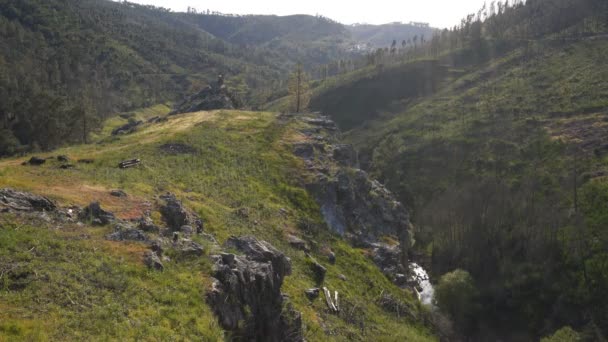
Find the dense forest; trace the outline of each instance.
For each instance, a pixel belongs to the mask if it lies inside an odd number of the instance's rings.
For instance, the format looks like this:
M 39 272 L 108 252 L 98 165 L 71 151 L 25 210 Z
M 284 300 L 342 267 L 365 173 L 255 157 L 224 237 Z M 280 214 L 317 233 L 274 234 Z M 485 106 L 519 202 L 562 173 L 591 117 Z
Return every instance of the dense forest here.
M 417 232 L 416 256 L 428 265 L 439 283 L 437 299 L 450 314 L 463 334 L 477 340 L 531 340 L 548 334 L 567 325 L 579 332 L 566 335 L 586 341 L 604 341 L 608 335 L 608 303 L 604 294 L 608 292 L 608 251 L 606 196 L 605 122 L 608 114 L 607 62 L 608 42 L 608 2 L 595 0 L 539 0 L 535 1 L 493 3 L 464 19 L 458 27 L 438 32 L 415 51 L 404 54 L 385 55 L 359 71 L 333 78 L 316 89 L 310 107 L 330 114 L 348 131 L 347 138 L 359 148 L 362 164 L 400 195 L 400 199 L 413 210 Z

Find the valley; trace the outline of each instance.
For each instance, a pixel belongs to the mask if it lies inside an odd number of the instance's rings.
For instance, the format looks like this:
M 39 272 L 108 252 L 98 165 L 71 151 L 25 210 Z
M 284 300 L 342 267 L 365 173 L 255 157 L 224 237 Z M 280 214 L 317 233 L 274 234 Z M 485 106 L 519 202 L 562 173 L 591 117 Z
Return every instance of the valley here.
M 320 15 L 232 15 L 189 8 L 187 14 L 149 5 L 101 0 L 0 0 L 0 341 L 115 340 L 292 341 L 606 341 L 608 334 L 608 207 L 608 38 L 608 4 L 601 0 L 540 0 L 492 2 L 451 28 L 437 29 L 424 24 L 346 25 Z

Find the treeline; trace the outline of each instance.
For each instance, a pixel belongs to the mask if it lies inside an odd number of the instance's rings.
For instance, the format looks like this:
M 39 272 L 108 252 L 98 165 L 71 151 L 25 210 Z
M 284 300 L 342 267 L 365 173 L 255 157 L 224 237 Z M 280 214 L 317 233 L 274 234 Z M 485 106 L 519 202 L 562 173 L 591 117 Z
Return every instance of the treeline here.
M 451 28 L 431 31 L 428 35 L 420 33 L 407 38 L 395 37 L 391 44 L 369 52 L 363 57 L 338 60 L 316 67 L 312 72 L 315 78 L 322 79 L 337 76 L 368 67 L 406 62 L 416 59 L 437 58 L 444 56 L 453 56 L 453 52 L 459 50 L 472 50 L 463 57 L 467 60 L 451 60 L 451 62 L 467 64 L 482 62 L 491 56 L 498 55 L 515 47 L 531 43 L 536 40 L 567 40 L 580 39 L 604 32 L 608 29 L 608 2 L 600 0 L 534 0 L 525 2 L 521 0 L 500 0 L 487 3 L 478 11 L 463 18 L 459 24 Z

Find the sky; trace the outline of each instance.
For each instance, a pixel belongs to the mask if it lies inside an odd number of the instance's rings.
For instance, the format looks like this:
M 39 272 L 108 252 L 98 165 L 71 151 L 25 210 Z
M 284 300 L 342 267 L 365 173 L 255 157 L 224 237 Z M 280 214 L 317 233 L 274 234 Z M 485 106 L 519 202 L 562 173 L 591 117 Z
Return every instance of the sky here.
M 408 22 L 412 21 L 429 23 L 434 27 L 441 28 L 452 27 L 468 14 L 473 13 L 483 6 L 484 0 L 371 0 L 366 1 L 356 0 L 347 1 L 323 0 L 305 0 L 301 1 L 285 0 L 128 0 L 132 2 L 154 5 L 171 9 L 175 11 L 185 12 L 189 6 L 201 11 L 208 10 L 234 14 L 271 14 L 282 15 L 299 14 L 322 15 L 345 24 L 361 23 L 378 24 L 393 22 Z

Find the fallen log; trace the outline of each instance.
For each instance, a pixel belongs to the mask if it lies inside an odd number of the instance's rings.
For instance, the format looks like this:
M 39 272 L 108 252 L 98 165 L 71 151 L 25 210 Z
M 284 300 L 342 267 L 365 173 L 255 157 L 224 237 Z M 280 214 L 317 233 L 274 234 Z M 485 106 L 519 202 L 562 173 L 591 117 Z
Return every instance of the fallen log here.
M 340 312 L 339 302 L 338 291 L 334 291 L 334 302 L 335 302 L 334 304 L 337 312 Z
M 325 296 L 326 303 L 328 307 L 333 313 L 337 313 L 338 311 L 332 300 L 331 294 L 327 287 L 324 287 L 322 288 Z
M 126 160 L 119 163 L 119 168 L 124 169 L 133 167 L 138 165 L 142 162 L 141 161 L 140 159 L 133 159 L 129 160 Z

